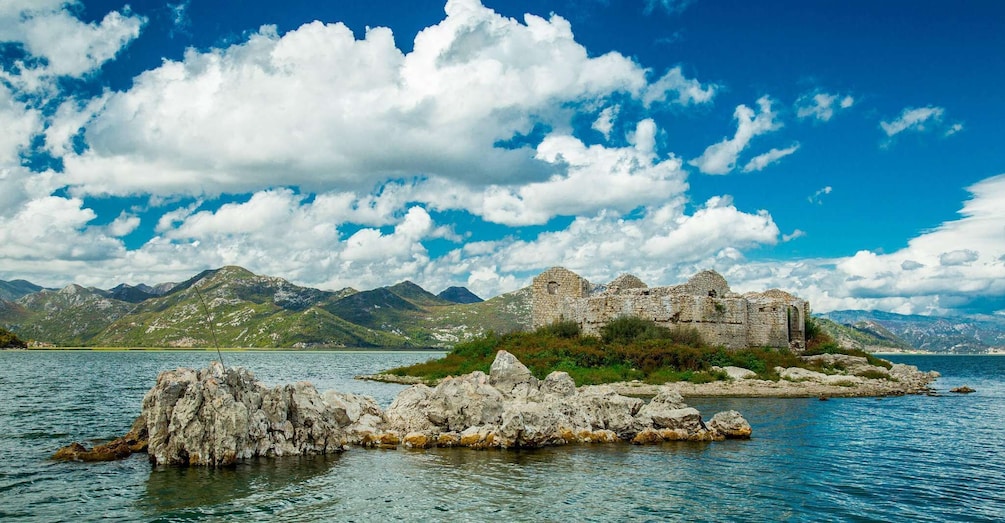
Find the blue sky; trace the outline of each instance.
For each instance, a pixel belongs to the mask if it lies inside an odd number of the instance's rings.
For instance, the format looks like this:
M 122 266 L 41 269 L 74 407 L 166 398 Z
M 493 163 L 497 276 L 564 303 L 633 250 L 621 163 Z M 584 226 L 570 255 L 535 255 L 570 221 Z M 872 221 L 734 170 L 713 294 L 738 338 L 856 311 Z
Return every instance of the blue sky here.
M 810 300 L 814 310 L 871 309 L 920 314 L 1005 313 L 1005 94 L 1005 5 L 999 2 L 626 0 L 345 2 L 10 0 L 0 5 L 0 231 L 0 279 L 24 279 L 50 286 L 180 281 L 203 269 L 233 264 L 308 286 L 367 289 L 410 279 L 434 292 L 462 284 L 485 298 L 520 288 L 547 266 L 564 265 L 598 283 L 632 272 L 651 284 L 674 284 L 707 267 L 723 272 L 737 292 L 782 287 Z

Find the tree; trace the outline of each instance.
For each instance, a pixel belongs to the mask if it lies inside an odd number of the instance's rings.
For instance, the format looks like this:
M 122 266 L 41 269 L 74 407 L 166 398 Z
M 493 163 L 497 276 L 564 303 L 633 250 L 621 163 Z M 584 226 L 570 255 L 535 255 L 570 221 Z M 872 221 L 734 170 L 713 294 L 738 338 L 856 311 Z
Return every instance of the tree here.
M 27 348 L 27 343 L 21 340 L 13 333 L 1 327 L 0 328 L 0 348 Z

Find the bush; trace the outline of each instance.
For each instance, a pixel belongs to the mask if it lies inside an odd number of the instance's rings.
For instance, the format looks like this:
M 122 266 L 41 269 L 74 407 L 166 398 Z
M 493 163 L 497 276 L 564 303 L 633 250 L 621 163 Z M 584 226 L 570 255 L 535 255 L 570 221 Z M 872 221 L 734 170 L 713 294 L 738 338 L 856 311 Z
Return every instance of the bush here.
M 27 348 L 27 343 L 21 340 L 13 333 L 3 328 L 0 328 L 0 348 Z
M 600 329 L 602 341 L 607 344 L 629 344 L 637 341 L 659 339 L 670 339 L 670 329 L 658 326 L 653 321 L 633 316 L 621 316 L 611 321 Z
M 572 339 L 577 338 L 581 335 L 581 328 L 578 322 L 570 321 L 557 321 L 547 325 L 538 328 L 535 332 L 539 334 L 554 336 L 560 338 Z

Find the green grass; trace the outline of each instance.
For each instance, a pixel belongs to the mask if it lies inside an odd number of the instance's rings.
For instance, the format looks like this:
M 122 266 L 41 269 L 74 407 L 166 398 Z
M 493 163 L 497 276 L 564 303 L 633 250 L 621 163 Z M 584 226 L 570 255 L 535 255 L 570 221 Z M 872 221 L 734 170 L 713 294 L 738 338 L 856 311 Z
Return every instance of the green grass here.
M 578 386 L 637 380 L 652 384 L 682 381 L 701 383 L 727 379 L 726 373 L 712 371 L 713 366 L 736 366 L 752 370 L 762 379 L 779 380 L 775 367 L 800 367 L 818 371 L 825 370 L 818 364 L 809 364 L 787 349 L 759 348 L 729 350 L 704 344 L 696 329 L 667 329 L 642 319 L 627 317 L 614 320 L 602 329 L 599 337 L 581 335 L 576 323 L 562 322 L 542 327 L 535 332 L 495 333 L 458 345 L 443 358 L 415 365 L 393 369 L 387 372 L 401 376 L 415 376 L 432 381 L 448 376 L 457 376 L 477 370 L 488 372 L 498 350 L 506 350 L 523 362 L 538 379 L 555 370 L 568 372 Z

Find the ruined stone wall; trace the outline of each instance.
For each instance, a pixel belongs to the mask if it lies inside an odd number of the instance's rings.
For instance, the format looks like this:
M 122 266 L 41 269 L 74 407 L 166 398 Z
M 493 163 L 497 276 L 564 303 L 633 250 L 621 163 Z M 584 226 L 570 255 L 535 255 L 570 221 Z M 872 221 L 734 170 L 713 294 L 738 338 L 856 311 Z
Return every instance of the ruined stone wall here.
M 572 308 L 576 300 L 586 297 L 590 291 L 590 283 L 586 280 L 573 272 L 561 267 L 554 267 L 543 272 L 534 279 L 532 284 L 533 296 L 532 304 L 533 308 L 532 327 L 536 328 L 559 321 L 577 319 L 572 316 Z
M 637 278 L 623 276 L 594 292 L 591 284 L 571 271 L 561 268 L 551 268 L 534 279 L 534 309 L 533 326 L 537 327 L 561 320 L 577 320 L 585 334 L 595 335 L 612 319 L 623 316 L 637 316 L 667 327 L 692 327 L 698 330 L 708 344 L 735 349 L 756 346 L 801 349 L 805 347 L 805 320 L 808 306 L 806 302 L 782 291 L 774 290 L 740 296 L 732 292 L 724 278 L 713 271 L 703 271 L 681 286 L 648 288 Z

